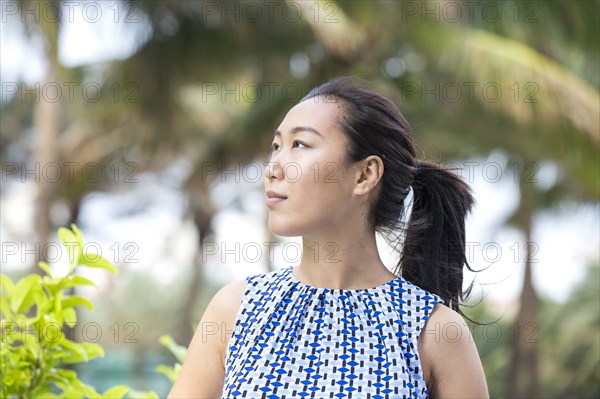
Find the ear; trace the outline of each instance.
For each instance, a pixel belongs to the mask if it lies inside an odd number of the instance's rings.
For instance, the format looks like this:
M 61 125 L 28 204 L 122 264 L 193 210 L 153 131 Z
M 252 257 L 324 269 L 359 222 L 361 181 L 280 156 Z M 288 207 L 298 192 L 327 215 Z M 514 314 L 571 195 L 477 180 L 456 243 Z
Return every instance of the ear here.
M 372 155 L 363 160 L 357 165 L 356 174 L 356 182 L 353 193 L 357 195 L 364 195 L 369 193 L 376 187 L 382 176 L 384 171 L 384 164 L 380 157 Z

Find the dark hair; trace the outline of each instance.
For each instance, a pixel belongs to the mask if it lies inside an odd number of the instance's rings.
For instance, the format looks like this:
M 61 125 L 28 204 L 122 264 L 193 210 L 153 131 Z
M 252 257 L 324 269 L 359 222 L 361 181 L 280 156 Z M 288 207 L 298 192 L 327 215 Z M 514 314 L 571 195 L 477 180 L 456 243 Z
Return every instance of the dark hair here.
M 410 126 L 398 108 L 384 96 L 359 86 L 355 78 L 337 77 L 311 90 L 301 101 L 313 98 L 328 101 L 339 102 L 343 110 L 338 124 L 347 137 L 350 146 L 345 156 L 348 164 L 361 160 L 371 155 L 377 155 L 383 160 L 384 168 L 379 195 L 370 213 L 375 228 L 393 248 L 397 249 L 402 241 L 401 256 L 395 272 L 406 280 L 441 297 L 445 304 L 464 316 L 458 306 L 470 295 L 473 282 L 463 294 L 463 267 L 465 263 L 470 270 L 465 254 L 465 219 L 475 203 L 470 187 L 459 177 L 448 170 L 432 163 L 416 159 L 415 147 Z M 413 186 L 412 212 L 407 226 L 405 221 L 406 211 L 405 200 Z

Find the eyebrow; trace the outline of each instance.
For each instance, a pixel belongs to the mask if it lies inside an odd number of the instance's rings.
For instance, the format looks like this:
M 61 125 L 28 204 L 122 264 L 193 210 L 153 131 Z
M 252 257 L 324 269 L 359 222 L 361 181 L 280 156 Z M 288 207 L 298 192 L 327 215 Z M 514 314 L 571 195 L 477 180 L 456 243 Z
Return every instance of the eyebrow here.
M 308 126 L 299 126 L 291 129 L 290 132 L 291 134 L 295 134 L 299 132 L 304 131 L 311 132 L 316 134 L 322 138 L 322 134 L 320 132 L 313 128 Z M 279 130 L 275 130 L 274 133 L 274 137 L 281 136 L 281 132 Z

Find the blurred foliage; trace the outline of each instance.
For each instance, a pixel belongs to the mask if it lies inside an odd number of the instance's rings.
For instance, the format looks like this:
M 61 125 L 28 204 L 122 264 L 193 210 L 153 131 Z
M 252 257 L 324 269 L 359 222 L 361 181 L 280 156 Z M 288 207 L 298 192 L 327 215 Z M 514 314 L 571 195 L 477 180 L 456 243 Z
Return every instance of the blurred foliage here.
M 77 377 L 76 371 L 67 369 L 66 365 L 87 362 L 99 356 L 104 356 L 104 351 L 101 346 L 94 343 L 85 342 L 77 343 L 63 333 L 64 326 L 73 327 L 78 324 L 75 307 L 84 306 L 92 310 L 94 305 L 82 296 L 65 294 L 67 289 L 83 285 L 95 286 L 94 282 L 77 274 L 77 269 L 81 266 L 104 269 L 112 273 L 117 273 L 116 267 L 100 255 L 84 253 L 84 242 L 82 234 L 75 224 L 71 224 L 71 230 L 63 227 L 59 228 L 58 235 L 69 255 L 70 265 L 68 273 L 63 276 L 55 276 L 49 265 L 44 262 L 39 262 L 39 267 L 47 274 L 43 277 L 37 274 L 31 274 L 19 280 L 16 284 L 4 274 L 0 274 L 0 283 L 2 294 L 0 301 L 1 333 L 0 362 L 2 369 L 0 392 L 1 398 L 103 398 L 118 399 L 126 396 L 131 397 L 159 398 L 154 392 L 135 391 L 125 386 L 115 386 L 100 394 L 91 386 L 84 383 Z
M 542 298 L 540 302 L 539 323 L 531 323 L 520 330 L 511 317 L 499 316 L 482 306 L 474 306 L 467 314 L 474 319 L 483 323 L 482 325 L 469 325 L 483 363 L 491 399 L 505 397 L 505 381 L 511 367 L 510 349 L 515 341 L 520 340 L 540 346 L 541 382 L 540 398 L 595 398 L 600 396 L 600 303 L 598 299 L 598 288 L 600 284 L 600 265 L 596 263 L 589 266 L 585 277 L 564 304 Z
M 546 323 L 540 326 L 540 342 L 544 355 L 542 361 L 542 370 L 544 394 L 548 396 L 558 394 L 562 397 L 573 397 L 594 398 L 600 396 L 600 301 L 598 301 L 598 288 L 600 284 L 600 264 L 589 265 L 584 279 L 573 291 L 565 304 L 546 303 L 542 308 L 541 319 Z

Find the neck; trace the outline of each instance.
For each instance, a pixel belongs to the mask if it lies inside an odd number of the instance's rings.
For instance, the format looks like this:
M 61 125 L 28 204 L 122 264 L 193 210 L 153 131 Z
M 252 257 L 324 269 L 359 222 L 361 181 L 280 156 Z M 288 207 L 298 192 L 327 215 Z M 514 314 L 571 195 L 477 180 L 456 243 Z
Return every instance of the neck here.
M 348 290 L 370 288 L 383 284 L 397 277 L 386 268 L 379 256 L 376 243 L 375 232 L 358 229 L 346 229 L 345 232 L 334 235 L 328 234 L 321 235 L 322 239 L 315 237 L 303 237 L 303 251 L 301 263 L 295 270 L 295 276 L 299 281 L 315 287 Z M 365 234 L 357 234 L 356 231 L 363 231 Z

